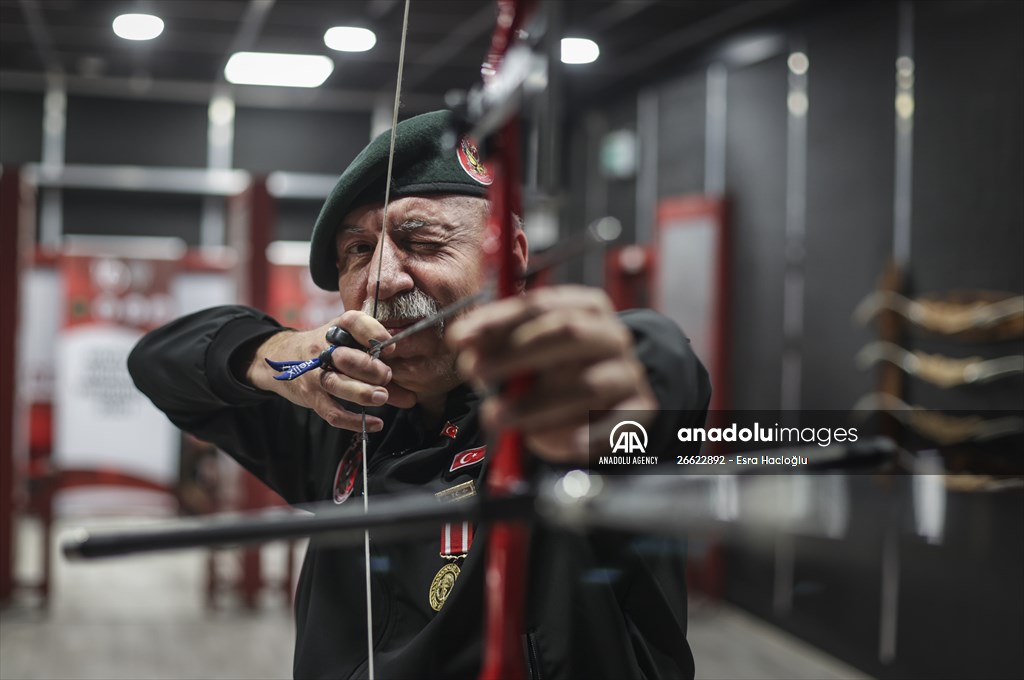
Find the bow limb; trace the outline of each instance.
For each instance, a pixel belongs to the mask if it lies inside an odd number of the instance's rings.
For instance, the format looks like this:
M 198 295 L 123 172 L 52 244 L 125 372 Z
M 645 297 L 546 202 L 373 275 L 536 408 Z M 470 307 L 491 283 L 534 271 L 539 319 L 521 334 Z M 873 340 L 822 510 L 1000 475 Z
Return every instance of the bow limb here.
M 480 675 L 481 680 L 519 680 L 527 677 L 521 636 L 525 630 L 526 559 L 529 539 L 528 527 L 522 522 L 499 521 L 492 524 L 489 535 L 485 588 L 485 637 L 484 657 Z M 488 242 L 496 269 L 496 288 L 498 297 L 507 297 L 518 293 L 521 272 L 517 270 L 514 255 L 518 225 L 517 215 L 521 214 L 518 119 L 514 116 L 494 134 L 491 167 L 493 181 L 489 195 L 491 210 L 488 227 Z M 499 433 L 485 483 L 488 493 L 495 497 L 509 496 L 524 486 L 524 452 L 522 436 L 518 431 L 506 430 Z M 483 70 L 486 79 L 497 74 L 505 53 L 513 42 L 532 2 L 499 0 L 497 25 Z M 529 377 L 518 377 L 505 386 L 506 394 L 514 398 L 529 388 Z
M 528 529 L 523 523 L 497 522 L 492 525 L 489 537 L 486 576 L 486 610 L 484 662 L 480 676 L 482 680 L 510 679 L 515 680 L 526 677 L 521 637 L 524 631 L 525 575 Z M 513 252 L 517 227 L 515 214 L 518 210 L 518 123 L 513 119 L 498 132 L 497 159 L 492 195 L 491 230 L 496 236 L 499 264 L 497 273 L 499 298 L 516 294 L 519 272 L 514 271 Z M 524 455 L 522 437 L 518 431 L 506 430 L 498 434 L 496 450 L 489 467 L 486 488 L 492 496 L 507 496 L 519 490 L 524 483 Z M 519 376 L 506 386 L 506 393 L 514 398 L 529 388 L 529 378 Z

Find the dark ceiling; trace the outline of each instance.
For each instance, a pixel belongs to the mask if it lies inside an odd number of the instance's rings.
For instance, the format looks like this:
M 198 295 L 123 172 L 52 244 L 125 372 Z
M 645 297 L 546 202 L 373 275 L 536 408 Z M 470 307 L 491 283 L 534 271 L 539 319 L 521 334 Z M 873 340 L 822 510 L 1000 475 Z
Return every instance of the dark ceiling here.
M 62 72 L 70 90 L 115 95 L 119 88 L 137 96 L 205 98 L 214 84 L 223 83 L 222 69 L 231 53 L 242 50 L 328 54 L 335 62 L 334 73 L 317 92 L 282 94 L 279 88 L 247 88 L 251 90 L 276 90 L 264 96 L 282 104 L 370 109 L 377 94 L 391 90 L 396 75 L 403 0 L 151 0 L 143 2 L 100 0 L 0 0 L 0 68 L 1 86 L 26 88 L 43 82 L 45 73 Z M 595 97 L 630 80 L 643 79 L 685 53 L 727 33 L 794 8 L 796 0 L 722 1 L 634 0 L 559 0 L 555 6 L 562 13 L 563 35 L 593 38 L 601 47 L 601 57 L 595 64 L 565 67 L 567 90 L 578 97 Z M 407 102 L 435 103 L 449 89 L 474 85 L 495 23 L 494 0 L 412 0 L 404 86 Z M 165 32 L 153 41 L 136 42 L 119 39 L 111 30 L 112 18 L 123 12 L 153 12 L 165 20 Z M 324 30 L 335 25 L 361 25 L 376 31 L 378 44 L 366 53 L 334 52 L 323 45 Z

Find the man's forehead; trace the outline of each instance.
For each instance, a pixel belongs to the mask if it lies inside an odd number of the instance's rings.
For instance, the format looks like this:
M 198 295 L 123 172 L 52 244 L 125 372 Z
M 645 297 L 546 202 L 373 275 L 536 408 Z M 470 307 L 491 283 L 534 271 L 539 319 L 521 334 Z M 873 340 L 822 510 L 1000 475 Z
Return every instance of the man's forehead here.
M 419 196 L 404 197 L 393 200 L 388 207 L 388 221 L 392 228 L 411 221 L 443 225 L 456 226 L 485 220 L 487 215 L 487 199 L 468 196 L 453 195 Z M 348 233 L 374 227 L 379 229 L 385 208 L 381 202 L 356 208 L 348 213 L 342 221 L 338 233 Z

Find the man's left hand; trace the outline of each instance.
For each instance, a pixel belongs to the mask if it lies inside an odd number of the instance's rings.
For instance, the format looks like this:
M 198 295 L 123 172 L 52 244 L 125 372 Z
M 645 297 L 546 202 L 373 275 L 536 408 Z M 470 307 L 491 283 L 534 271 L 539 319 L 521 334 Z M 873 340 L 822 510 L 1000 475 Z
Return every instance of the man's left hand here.
M 608 297 L 598 289 L 569 285 L 544 288 L 482 306 L 453 324 L 446 335 L 451 346 L 460 353 L 458 364 L 461 373 L 478 385 L 495 385 L 521 375 L 533 377 L 529 390 L 515 400 L 499 394 L 484 401 L 481 412 L 484 425 L 489 428 L 506 427 L 520 429 L 530 450 L 550 462 L 586 465 L 588 446 L 588 412 L 599 410 L 655 410 L 658 404 L 648 382 L 644 367 L 635 356 L 631 333 L 617 317 Z

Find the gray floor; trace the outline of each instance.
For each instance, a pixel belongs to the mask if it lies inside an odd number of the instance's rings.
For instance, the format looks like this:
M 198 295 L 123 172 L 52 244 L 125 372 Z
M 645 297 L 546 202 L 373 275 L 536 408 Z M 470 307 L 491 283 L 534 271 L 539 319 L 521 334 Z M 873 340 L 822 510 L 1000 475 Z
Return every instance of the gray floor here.
M 7 680 L 35 679 L 276 678 L 290 678 L 293 627 L 287 605 L 271 595 L 256 614 L 243 613 L 229 602 L 218 612 L 205 611 L 202 600 L 205 560 L 203 553 L 187 553 L 72 564 L 59 559 L 55 567 L 55 596 L 49 613 L 42 613 L 25 603 L 0 613 L 0 678 Z M 802 680 L 863 679 L 865 675 L 734 608 L 698 601 L 691 610 L 689 638 L 697 664 L 697 677 L 709 680 L 775 679 Z M 19 571 L 27 576 L 37 570 L 38 532 L 33 524 L 24 522 L 19 534 Z M 267 547 L 264 553 L 268 570 L 284 570 L 282 549 Z M 232 569 L 230 554 L 220 560 L 219 569 Z
M 741 610 L 723 603 L 698 602 L 691 603 L 689 619 L 688 640 L 695 658 L 697 678 L 703 680 L 840 680 L 869 680 L 870 677 L 825 653 Z

